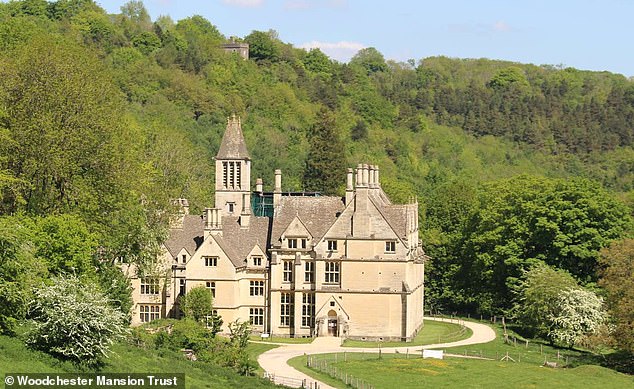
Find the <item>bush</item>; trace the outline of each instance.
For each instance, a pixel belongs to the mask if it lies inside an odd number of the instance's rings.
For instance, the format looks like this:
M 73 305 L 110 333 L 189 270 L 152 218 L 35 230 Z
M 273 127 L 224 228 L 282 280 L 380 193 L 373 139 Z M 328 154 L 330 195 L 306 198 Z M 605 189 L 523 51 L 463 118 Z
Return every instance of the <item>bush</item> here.
M 68 359 L 80 364 L 93 365 L 99 364 L 103 358 L 107 357 L 111 346 L 114 341 L 123 337 L 128 331 L 125 321 L 125 315 L 119 310 L 111 306 L 103 293 L 92 283 L 82 283 L 76 276 L 70 276 L 66 278 L 55 278 L 52 285 L 42 287 L 36 290 L 35 297 L 30 310 L 34 325 L 27 338 L 27 343 L 32 347 L 44 351 L 62 359 Z

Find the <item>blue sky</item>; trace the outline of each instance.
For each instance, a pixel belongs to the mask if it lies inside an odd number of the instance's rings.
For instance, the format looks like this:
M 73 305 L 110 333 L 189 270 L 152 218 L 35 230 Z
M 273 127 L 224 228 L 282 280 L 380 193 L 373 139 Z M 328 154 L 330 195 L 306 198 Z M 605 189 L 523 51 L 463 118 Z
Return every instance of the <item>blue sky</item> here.
M 634 0 L 482 0 L 478 1 L 440 0 L 393 0 L 389 1 L 355 0 L 145 0 L 144 4 L 154 19 L 160 15 L 170 15 L 175 21 L 196 14 L 202 15 L 216 25 L 224 35 L 245 37 L 253 30 L 276 30 L 281 40 L 292 43 L 296 47 L 318 47 L 337 60 L 346 61 L 362 47 L 376 47 L 388 59 L 403 61 L 441 55 L 463 58 L 481 58 L 502 59 L 526 63 L 560 65 L 590 70 L 605 70 L 634 77 L 634 51 L 630 45 L 634 35 Z M 110 13 L 120 13 L 120 7 L 127 0 L 95 0 Z

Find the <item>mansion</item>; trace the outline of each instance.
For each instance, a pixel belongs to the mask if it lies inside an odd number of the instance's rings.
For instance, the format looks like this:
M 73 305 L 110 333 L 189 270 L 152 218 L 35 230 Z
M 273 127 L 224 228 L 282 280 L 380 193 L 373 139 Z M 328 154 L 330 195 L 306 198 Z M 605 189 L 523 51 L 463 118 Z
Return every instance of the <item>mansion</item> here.
M 256 179 L 255 191 L 251 189 L 251 161 L 242 132 L 240 120 L 234 117 L 229 119 L 215 162 L 215 208 L 206 208 L 202 215 L 189 214 L 187 199 L 177 200 L 181 211 L 173 224 L 161 258 L 163 278 L 139 278 L 131 271 L 134 304 L 132 322 L 136 325 L 162 317 L 180 317 L 179 297 L 195 287 L 204 286 L 212 292 L 214 309 L 223 319 L 223 332 L 233 320 L 250 321 L 253 332 L 285 337 L 339 336 L 350 338 L 373 340 L 412 340 L 423 324 L 424 272 L 425 256 L 418 237 L 418 203 L 394 205 L 382 190 L 377 166 L 361 164 L 354 170 L 348 168 L 345 197 L 322 196 L 317 193 L 283 192 L 281 170 L 275 170 L 273 192 L 264 192 L 261 178 Z

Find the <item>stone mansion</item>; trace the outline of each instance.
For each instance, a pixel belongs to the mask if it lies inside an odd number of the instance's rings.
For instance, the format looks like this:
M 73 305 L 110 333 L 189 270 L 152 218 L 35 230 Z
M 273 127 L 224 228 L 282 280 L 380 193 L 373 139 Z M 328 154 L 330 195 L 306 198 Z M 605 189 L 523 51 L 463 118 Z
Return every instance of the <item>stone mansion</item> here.
M 254 332 L 286 337 L 340 336 L 349 338 L 373 340 L 412 340 L 423 324 L 424 274 L 425 256 L 418 238 L 418 203 L 394 205 L 382 190 L 378 166 L 359 164 L 355 171 L 348 169 L 345 197 L 320 196 L 316 193 L 295 193 L 282 191 L 282 171 L 275 170 L 273 192 L 264 192 L 261 178 L 256 179 L 255 192 L 251 188 L 251 161 L 242 132 L 240 120 L 234 117 L 229 119 L 215 162 L 215 208 L 206 208 L 202 215 L 189 215 L 187 199 L 178 200 L 181 212 L 173 224 L 161 258 L 163 278 L 138 278 L 131 270 L 134 303 L 132 321 L 135 325 L 162 317 L 180 317 L 179 297 L 195 286 L 204 286 L 212 292 L 214 308 L 224 321 L 223 332 L 233 320 L 250 321 Z

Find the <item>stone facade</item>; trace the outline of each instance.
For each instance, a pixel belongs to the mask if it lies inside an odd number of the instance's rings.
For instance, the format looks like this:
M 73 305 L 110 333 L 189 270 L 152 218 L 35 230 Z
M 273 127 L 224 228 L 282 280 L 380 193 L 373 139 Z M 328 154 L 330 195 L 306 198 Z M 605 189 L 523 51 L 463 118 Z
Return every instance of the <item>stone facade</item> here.
M 253 193 L 250 187 L 250 159 L 242 133 L 240 120 L 234 117 L 229 120 L 216 160 L 215 208 L 207 208 L 203 215 L 189 215 L 187 200 L 176 200 L 180 212 L 173 225 L 169 239 L 165 242 L 158 282 L 153 278 L 139 279 L 129 268 L 134 290 L 135 307 L 133 325 L 158 317 L 179 317 L 178 297 L 197 285 L 206 286 L 214 295 L 214 307 L 224 322 L 223 331 L 232 320 L 252 321 L 253 331 L 288 337 L 339 336 L 372 340 L 411 340 L 422 326 L 424 290 L 424 254 L 418 238 L 418 204 L 394 205 L 382 190 L 377 166 L 359 164 L 355 170 L 348 169 L 345 198 L 282 191 L 282 173 L 276 169 L 273 193 L 264 193 L 260 178 Z M 255 211 L 254 204 L 267 204 L 270 212 Z

